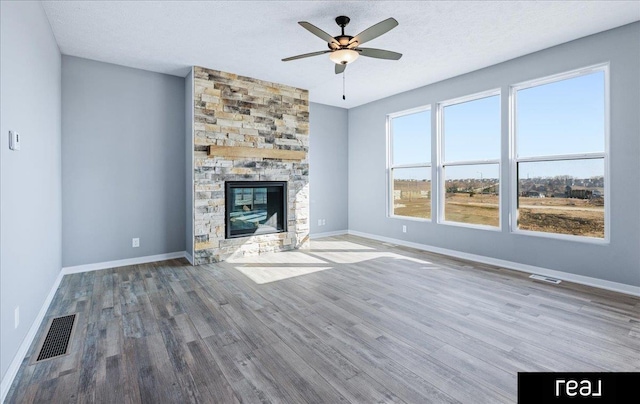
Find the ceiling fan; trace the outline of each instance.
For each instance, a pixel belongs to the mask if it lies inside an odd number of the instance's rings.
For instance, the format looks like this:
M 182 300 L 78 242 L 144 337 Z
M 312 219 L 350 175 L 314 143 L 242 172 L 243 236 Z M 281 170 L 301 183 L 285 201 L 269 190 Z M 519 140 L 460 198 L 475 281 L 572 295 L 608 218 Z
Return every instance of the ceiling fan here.
M 346 16 L 339 16 L 335 18 L 336 23 L 341 27 L 341 35 L 333 37 L 324 31 L 310 23 L 305 21 L 298 22 L 299 24 L 313 34 L 327 42 L 329 50 L 315 52 L 303 54 L 282 59 L 282 61 L 290 61 L 319 55 L 329 53 L 329 57 L 335 64 L 335 73 L 339 74 L 344 72 L 348 64 L 356 60 L 360 55 L 380 59 L 397 60 L 401 58 L 402 54 L 386 50 L 370 48 L 360 48 L 359 46 L 386 33 L 397 26 L 398 22 L 393 18 L 389 18 L 374 25 L 354 36 L 345 35 L 344 28 L 350 22 L 350 18 Z

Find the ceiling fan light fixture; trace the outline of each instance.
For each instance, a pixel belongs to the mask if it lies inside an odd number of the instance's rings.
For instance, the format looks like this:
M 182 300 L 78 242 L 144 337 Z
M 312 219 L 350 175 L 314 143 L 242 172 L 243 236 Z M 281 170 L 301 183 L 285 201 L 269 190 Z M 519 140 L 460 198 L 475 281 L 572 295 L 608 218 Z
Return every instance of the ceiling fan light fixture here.
M 329 59 L 337 64 L 348 64 L 356 60 L 359 56 L 359 52 L 351 49 L 341 49 L 330 53 Z

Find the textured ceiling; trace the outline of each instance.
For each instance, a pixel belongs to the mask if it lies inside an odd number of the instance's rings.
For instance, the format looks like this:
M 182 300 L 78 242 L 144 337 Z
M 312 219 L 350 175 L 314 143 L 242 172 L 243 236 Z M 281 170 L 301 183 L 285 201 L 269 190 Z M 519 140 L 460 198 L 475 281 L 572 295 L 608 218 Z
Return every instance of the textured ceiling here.
M 349 108 L 491 65 L 575 39 L 640 20 L 640 1 L 384 1 L 349 2 L 323 1 L 44 1 L 43 5 L 62 53 L 126 66 L 182 76 L 188 72 L 188 66 L 197 65 L 308 89 L 311 101 Z M 399 26 L 364 46 L 398 51 L 404 55 L 398 62 L 361 57 L 347 68 L 347 101 L 342 100 L 342 76 L 334 74 L 333 64 L 326 55 L 286 63 L 279 61 L 284 57 L 327 49 L 327 44 L 300 27 L 297 21 L 308 21 L 334 36 L 340 32 L 333 19 L 339 15 L 348 15 L 352 20 L 345 33 L 353 35 L 388 17 L 397 18 Z

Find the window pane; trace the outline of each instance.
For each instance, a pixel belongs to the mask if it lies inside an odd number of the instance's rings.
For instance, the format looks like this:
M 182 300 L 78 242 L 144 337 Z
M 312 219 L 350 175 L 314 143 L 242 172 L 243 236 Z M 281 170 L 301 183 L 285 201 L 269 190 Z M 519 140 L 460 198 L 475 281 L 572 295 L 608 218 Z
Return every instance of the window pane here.
M 604 238 L 604 159 L 593 159 L 589 160 L 579 160 L 518 163 L 518 229 L 592 237 Z
M 444 167 L 445 185 L 445 199 L 444 216 L 445 221 L 492 226 L 499 226 L 499 164 L 484 164 L 480 165 L 448 166 Z
M 408 115 L 392 118 L 391 122 L 392 130 L 392 141 L 393 159 L 392 164 L 396 165 L 407 164 L 429 163 L 431 160 L 431 119 L 430 110 L 426 110 Z
M 500 97 L 498 95 L 443 107 L 444 161 L 449 162 L 494 159 L 500 159 L 500 140 L 501 130 L 500 107 Z
M 393 215 L 430 219 L 431 217 L 431 167 L 421 167 L 419 168 L 400 168 L 392 170 L 393 188 Z
M 517 91 L 516 126 L 518 156 L 522 157 L 569 154 L 604 151 L 605 109 L 605 73 L 601 71 L 586 75 Z

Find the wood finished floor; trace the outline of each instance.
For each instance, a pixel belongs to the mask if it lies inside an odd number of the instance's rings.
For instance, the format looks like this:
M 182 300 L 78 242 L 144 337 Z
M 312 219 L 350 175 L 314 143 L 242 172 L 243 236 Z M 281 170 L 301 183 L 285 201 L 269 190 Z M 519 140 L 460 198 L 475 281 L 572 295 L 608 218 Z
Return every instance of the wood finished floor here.
M 65 276 L 43 323 L 53 316 L 81 313 L 69 355 L 30 365 L 40 334 L 36 339 L 13 384 L 6 403 L 52 402 L 161 403 L 373 403 L 384 402 L 417 403 L 516 403 L 517 371 L 640 371 L 640 299 L 621 294 L 565 283 L 555 286 L 528 280 L 527 275 L 349 236 L 312 240 L 311 249 L 250 258 L 195 268 L 177 260 Z

